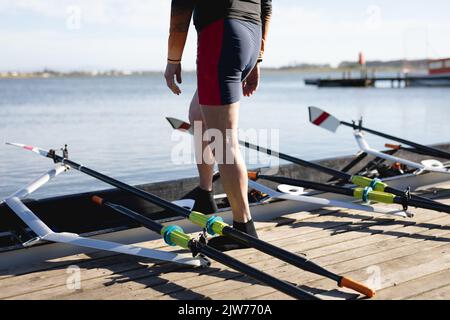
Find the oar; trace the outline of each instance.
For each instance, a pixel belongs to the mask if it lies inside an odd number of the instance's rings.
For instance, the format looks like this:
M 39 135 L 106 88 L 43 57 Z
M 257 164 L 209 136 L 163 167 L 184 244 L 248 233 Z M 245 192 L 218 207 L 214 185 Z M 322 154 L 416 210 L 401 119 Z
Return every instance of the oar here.
M 389 193 L 376 191 L 368 187 L 366 188 L 353 188 L 331 185 L 303 180 L 275 176 L 261 175 L 255 171 L 248 174 L 253 179 L 262 179 L 282 184 L 312 189 L 315 190 L 340 194 L 355 198 L 359 200 L 368 201 L 373 201 L 388 204 L 399 204 L 403 206 L 405 210 L 410 206 L 418 208 L 422 208 L 436 211 L 450 213 L 450 206 L 439 203 L 432 203 L 416 199 L 410 198 L 407 196 L 398 196 Z
M 184 233 L 181 227 L 173 225 L 165 226 L 149 218 L 127 208 L 123 206 L 106 201 L 98 196 L 93 196 L 92 201 L 98 205 L 107 207 L 136 221 L 148 229 L 160 234 L 168 245 L 173 246 L 177 245 L 192 252 L 194 256 L 202 254 L 237 271 L 247 275 L 288 295 L 297 299 L 319 300 L 319 298 L 295 286 L 254 268 L 231 257 Z
M 405 147 L 400 144 L 386 143 L 385 142 L 385 147 L 390 149 L 395 152 L 401 150 L 414 153 L 421 155 L 428 155 L 426 156 L 430 155 L 424 152 L 425 151 L 420 150 L 410 147 Z
M 254 172 L 249 172 L 249 187 L 267 195 L 273 199 L 280 199 L 293 201 L 311 204 L 323 207 L 334 207 L 345 208 L 353 210 L 375 213 L 378 213 L 386 215 L 393 215 L 403 217 L 413 216 L 412 215 L 402 210 L 390 210 L 383 208 L 376 208 L 372 206 L 356 204 L 356 203 L 334 200 L 325 199 L 316 197 L 308 196 L 304 196 L 299 194 L 295 194 L 280 192 L 274 190 L 264 185 L 257 183 L 256 181 L 259 177 L 258 173 Z M 293 185 L 287 185 L 288 187 Z
M 182 217 L 186 217 L 192 222 L 205 229 L 209 234 L 213 235 L 217 234 L 222 235 L 274 257 L 307 271 L 327 277 L 336 281 L 339 286 L 349 288 L 361 293 L 371 298 L 376 294 L 373 290 L 359 283 L 348 278 L 337 275 L 310 261 L 303 257 L 283 249 L 275 246 L 235 229 L 223 222 L 222 218 L 215 216 L 208 216 L 176 205 L 155 195 L 132 186 L 93 170 L 66 158 L 56 154 L 54 150 L 47 151 L 40 148 L 14 143 L 8 143 L 11 145 L 22 148 L 52 159 L 54 162 L 63 164 L 134 195 Z M 63 155 L 67 156 L 67 150 L 65 147 Z
M 316 107 L 311 106 L 309 109 L 310 122 L 320 127 L 335 133 L 337 129 L 340 125 L 342 125 L 353 128 L 355 130 L 365 131 L 384 138 L 402 143 L 413 147 L 429 155 L 440 158 L 450 159 L 450 153 L 431 147 L 420 144 L 404 139 L 387 134 L 377 131 L 352 123 L 341 121 L 332 115 L 321 109 Z
M 448 174 L 450 174 L 450 171 L 440 162 L 433 159 L 432 166 L 426 165 L 401 158 L 381 152 L 370 147 L 368 143 L 364 138 L 363 133 L 359 131 L 355 131 L 354 134 L 355 139 L 360 149 L 364 152 L 373 156 L 384 159 L 391 162 L 396 163 L 400 163 L 409 167 L 414 168 L 418 170 L 418 172 L 427 171 Z
M 361 187 L 370 187 L 375 191 L 385 192 L 394 194 L 398 196 L 404 196 L 406 192 L 389 186 L 380 179 L 370 179 L 362 176 L 352 175 L 346 172 L 344 172 L 309 161 L 298 158 L 279 152 L 274 151 L 260 146 L 249 143 L 250 142 L 239 141 L 239 143 L 247 148 L 255 150 L 301 166 L 308 167 L 327 174 L 333 177 L 337 177 L 343 180 Z M 185 131 L 192 134 L 192 128 L 189 123 L 173 118 L 166 118 L 175 130 Z M 415 195 L 411 195 L 411 198 L 437 204 L 438 202 Z

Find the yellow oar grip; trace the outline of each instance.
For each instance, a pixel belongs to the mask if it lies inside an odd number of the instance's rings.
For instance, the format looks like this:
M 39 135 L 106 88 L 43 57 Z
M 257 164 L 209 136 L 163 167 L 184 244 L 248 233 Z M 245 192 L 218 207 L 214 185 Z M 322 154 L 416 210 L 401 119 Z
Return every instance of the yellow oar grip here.
M 189 242 L 191 241 L 191 237 L 189 235 L 185 234 L 181 228 L 177 226 L 170 225 L 165 227 L 161 230 L 161 235 L 162 235 L 166 243 L 172 246 L 178 245 L 179 246 L 183 248 L 188 249 L 189 247 Z
M 388 186 L 387 184 L 380 181 L 377 181 L 372 187 L 373 181 L 372 179 L 360 176 L 353 176 L 352 179 L 352 183 L 360 187 L 371 187 L 376 191 L 384 192 L 385 188 Z
M 351 289 L 364 295 L 370 298 L 374 297 L 376 293 L 374 290 L 364 285 L 349 278 L 347 278 L 343 277 L 339 283 L 339 287 L 345 287 Z
M 222 231 L 222 229 L 229 225 L 225 223 L 216 217 L 214 216 L 208 216 L 198 212 L 192 211 L 189 216 L 189 220 L 195 224 L 199 226 L 208 230 L 208 233 L 213 234 L 223 235 Z
M 367 199 L 371 201 L 389 204 L 393 204 L 396 196 L 392 194 L 383 192 L 375 191 L 369 191 L 367 195 Z M 354 197 L 357 199 L 363 199 L 364 201 L 364 196 L 365 190 L 361 188 L 357 188 L 355 189 L 354 190 Z

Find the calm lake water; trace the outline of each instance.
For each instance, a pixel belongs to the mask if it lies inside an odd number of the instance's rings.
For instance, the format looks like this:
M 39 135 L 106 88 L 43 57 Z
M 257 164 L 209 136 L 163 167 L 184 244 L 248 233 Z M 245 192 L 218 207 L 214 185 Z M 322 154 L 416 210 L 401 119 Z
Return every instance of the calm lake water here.
M 174 164 L 171 160 L 171 154 L 177 143 L 172 136 L 173 132 L 165 120 L 166 115 L 187 120 L 187 107 L 195 88 L 194 74 L 187 74 L 182 85 L 183 94 L 177 97 L 168 92 L 161 75 L 139 77 L 103 78 L 28 79 L 0 80 L 0 198 L 4 197 L 50 168 L 52 163 L 47 159 L 4 145 L 6 141 L 20 142 L 40 146 L 44 148 L 59 148 L 68 143 L 72 159 L 133 184 L 167 180 L 196 175 L 195 164 Z M 257 96 L 242 101 L 240 128 L 279 129 L 279 150 L 308 160 L 357 153 L 357 148 L 349 128 L 340 128 L 335 135 L 309 124 L 307 107 L 311 105 L 319 106 L 345 121 L 364 117 L 366 126 L 427 144 L 450 142 L 450 89 L 320 89 L 303 86 L 303 73 L 268 73 L 263 76 L 263 82 Z M 62 175 L 34 194 L 34 198 L 39 198 L 107 188 L 109 186 L 74 171 Z M 369 135 L 368 141 L 375 147 L 381 148 L 386 141 Z M 267 164 L 267 157 L 261 157 L 261 165 Z

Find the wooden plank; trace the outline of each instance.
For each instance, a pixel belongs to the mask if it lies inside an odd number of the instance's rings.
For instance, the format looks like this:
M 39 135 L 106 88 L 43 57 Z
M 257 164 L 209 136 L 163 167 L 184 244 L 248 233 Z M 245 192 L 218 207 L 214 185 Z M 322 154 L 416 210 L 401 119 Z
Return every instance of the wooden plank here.
M 195 282 L 198 285 L 207 285 L 213 282 L 222 281 L 225 279 L 240 276 L 242 275 L 233 271 L 216 269 L 216 268 L 199 268 L 191 270 L 182 270 L 159 274 L 158 277 L 164 282 L 152 286 L 153 292 L 152 296 L 155 297 L 177 291 L 190 290 L 195 289 Z M 146 282 L 144 286 L 139 280 L 130 279 L 130 280 L 122 283 L 118 283 L 111 287 L 109 291 L 108 297 L 127 299 L 139 299 L 139 297 L 148 297 L 147 289 L 150 285 Z M 87 292 L 81 293 L 84 296 L 88 296 L 93 299 L 99 299 L 104 295 L 102 287 L 98 287 Z M 73 294 L 70 298 L 76 298 Z
M 357 264 L 353 261 L 345 262 L 334 267 L 339 271 L 355 279 L 368 279 L 370 275 L 370 271 L 367 267 L 375 267 L 381 271 L 381 280 L 380 289 L 396 285 L 420 277 L 443 270 L 450 267 L 450 248 L 440 242 L 434 242 L 431 240 L 420 242 L 414 245 L 414 248 L 405 250 L 408 254 L 402 253 L 398 249 L 390 251 L 391 255 L 381 260 L 379 255 L 375 259 L 371 257 L 363 263 L 360 258 Z M 307 284 L 315 288 L 322 289 L 329 289 L 329 284 L 324 280 L 320 279 Z M 355 270 L 358 265 L 359 268 Z
M 442 271 L 434 273 L 429 274 L 423 277 L 414 279 L 392 286 L 383 289 L 378 292 L 375 298 L 379 300 L 402 300 L 410 298 L 419 297 L 424 294 L 435 289 L 437 285 L 445 286 L 450 284 L 450 268 Z M 448 300 L 450 298 L 450 294 L 447 297 Z
M 166 282 L 157 276 L 163 272 L 169 272 L 173 268 L 179 267 L 174 265 L 154 266 L 151 268 L 145 268 L 140 267 L 139 263 L 136 263 L 134 268 L 129 271 L 118 273 L 111 271 L 105 276 L 98 276 L 98 272 L 95 272 L 96 276 L 88 280 L 83 280 L 83 273 L 81 276 L 81 289 L 77 290 L 73 290 L 66 287 L 66 279 L 61 279 L 62 282 L 50 287 L 10 297 L 12 299 L 48 299 L 65 297 L 77 293 L 86 292 L 95 288 L 103 287 L 105 296 L 106 298 L 108 295 L 108 291 L 112 289 L 115 283 L 127 282 L 131 279 L 144 282 L 144 286 L 152 286 Z M 123 268 L 130 269 L 130 264 L 126 264 Z M 141 276 L 144 271 L 145 277 Z
M 422 294 L 409 298 L 409 300 L 449 300 L 450 298 L 450 285 L 445 285 L 447 286 L 440 287 Z
M 59 269 L 75 264 L 80 265 L 99 259 L 99 260 L 107 258 L 120 256 L 120 254 L 104 251 L 98 251 L 87 254 L 80 254 L 64 257 L 26 266 L 16 267 L 11 270 L 2 270 L 0 274 L 0 282 L 5 279 L 30 274 L 30 273 L 43 272 L 50 270 Z M 161 239 L 153 241 L 135 244 L 137 245 L 153 249 L 162 249 L 166 251 L 173 251 L 176 249 L 168 248 Z M 133 258 L 135 257 L 131 256 L 129 257 Z
M 256 292 L 259 295 L 264 295 L 264 294 L 273 292 L 273 288 L 265 286 L 258 284 L 251 285 L 242 287 L 237 290 L 226 290 L 211 294 L 208 295 L 208 298 L 215 300 L 249 300 Z M 279 295 L 279 299 L 287 299 L 291 297 L 278 291 Z

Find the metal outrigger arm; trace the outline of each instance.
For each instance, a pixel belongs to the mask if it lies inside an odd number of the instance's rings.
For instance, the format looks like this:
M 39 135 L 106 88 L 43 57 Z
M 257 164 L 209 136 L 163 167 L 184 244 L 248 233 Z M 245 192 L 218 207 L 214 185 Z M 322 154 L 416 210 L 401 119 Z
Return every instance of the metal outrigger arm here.
M 57 164 L 55 167 L 37 179 L 17 191 L 2 201 L 38 236 L 23 244 L 23 246 L 31 246 L 43 241 L 48 241 L 67 244 L 82 247 L 105 251 L 113 252 L 147 258 L 157 261 L 163 261 L 196 267 L 209 265 L 209 261 L 200 256 L 198 257 L 193 257 L 189 255 L 179 254 L 146 248 L 133 245 L 128 245 L 107 241 L 82 237 L 77 234 L 62 232 L 55 232 L 48 226 L 22 202 L 22 200 L 54 178 L 68 169 L 64 164 Z

